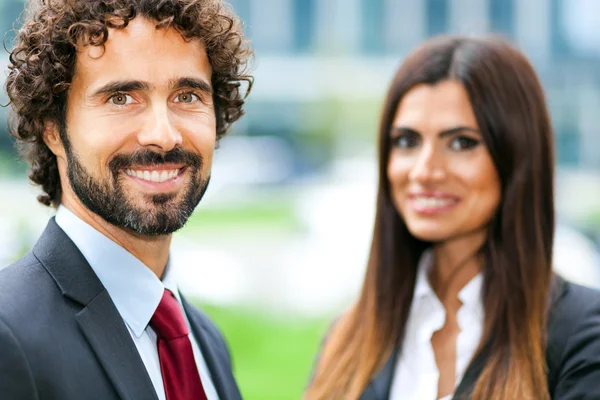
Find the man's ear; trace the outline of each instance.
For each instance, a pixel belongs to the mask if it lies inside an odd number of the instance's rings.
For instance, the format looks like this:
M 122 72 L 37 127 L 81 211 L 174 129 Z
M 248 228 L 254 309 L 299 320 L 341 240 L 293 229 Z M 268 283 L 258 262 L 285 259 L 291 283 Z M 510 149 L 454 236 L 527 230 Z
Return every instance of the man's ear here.
M 44 127 L 43 138 L 44 142 L 55 156 L 58 158 L 65 158 L 65 150 L 59 132 L 57 124 L 55 121 L 48 120 L 44 122 Z

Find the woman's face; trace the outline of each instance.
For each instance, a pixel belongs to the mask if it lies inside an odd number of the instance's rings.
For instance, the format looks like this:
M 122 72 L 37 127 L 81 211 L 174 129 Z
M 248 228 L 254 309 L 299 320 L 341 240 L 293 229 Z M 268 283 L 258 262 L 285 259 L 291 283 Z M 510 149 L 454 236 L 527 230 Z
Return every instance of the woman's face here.
M 483 233 L 496 212 L 501 198 L 501 185 L 496 169 L 481 136 L 466 90 L 459 82 L 447 80 L 434 85 L 419 84 L 405 94 L 397 109 L 391 131 L 391 148 L 387 171 L 392 198 L 397 210 L 404 220 L 412 235 L 424 241 L 440 242 Z

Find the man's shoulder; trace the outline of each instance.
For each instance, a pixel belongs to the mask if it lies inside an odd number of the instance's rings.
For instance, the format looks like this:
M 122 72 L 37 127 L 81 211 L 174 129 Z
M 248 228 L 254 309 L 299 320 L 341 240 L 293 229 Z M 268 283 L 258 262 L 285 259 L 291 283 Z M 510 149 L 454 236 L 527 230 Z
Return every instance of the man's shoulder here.
M 52 300 L 62 297 L 54 280 L 33 253 L 29 252 L 19 260 L 0 270 L 0 319 L 12 325 L 20 325 L 53 305 Z
M 1 269 L 0 270 L 0 275 L 1 273 L 2 275 L 3 271 L 14 269 L 16 267 L 20 267 L 40 264 L 40 262 L 37 258 L 33 253 L 32 251 L 27 252 L 27 253 L 17 260 L 6 266 Z
M 8 297 L 12 298 L 15 296 L 20 297 L 32 292 L 32 288 L 43 282 L 49 277 L 47 272 L 40 261 L 35 256 L 32 252 L 28 252 L 23 257 L 0 270 L 0 302 L 4 300 Z

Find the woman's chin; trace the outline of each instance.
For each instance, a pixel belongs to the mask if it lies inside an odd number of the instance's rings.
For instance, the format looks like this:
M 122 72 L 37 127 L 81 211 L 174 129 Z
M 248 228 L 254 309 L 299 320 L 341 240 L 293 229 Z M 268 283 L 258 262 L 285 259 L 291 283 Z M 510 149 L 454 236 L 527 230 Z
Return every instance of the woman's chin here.
M 422 226 L 414 227 L 408 226 L 408 229 L 412 236 L 422 241 L 429 242 L 442 242 L 451 239 L 453 235 L 448 229 L 444 229 L 444 227 L 434 226 Z

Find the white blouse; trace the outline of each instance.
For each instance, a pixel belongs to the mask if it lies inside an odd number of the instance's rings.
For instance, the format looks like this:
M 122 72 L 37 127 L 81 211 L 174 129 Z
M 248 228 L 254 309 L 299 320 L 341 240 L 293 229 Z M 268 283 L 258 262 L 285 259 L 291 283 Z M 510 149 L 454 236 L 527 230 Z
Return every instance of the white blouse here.
M 428 278 L 429 272 L 433 264 L 433 253 L 430 249 L 424 253 L 419 264 L 413 301 L 407 323 L 402 352 L 398 358 L 390 392 L 390 400 L 437 400 L 439 374 L 431 341 L 432 335 L 444 326 L 446 315 L 445 309 L 430 285 Z M 457 322 L 461 330 L 458 336 L 457 343 L 456 374 L 455 389 L 460 382 L 480 342 L 484 323 L 484 313 L 480 295 L 482 286 L 483 274 L 475 276 L 457 295 L 463 304 L 457 314 Z M 450 400 L 453 395 L 448 395 L 440 400 Z

